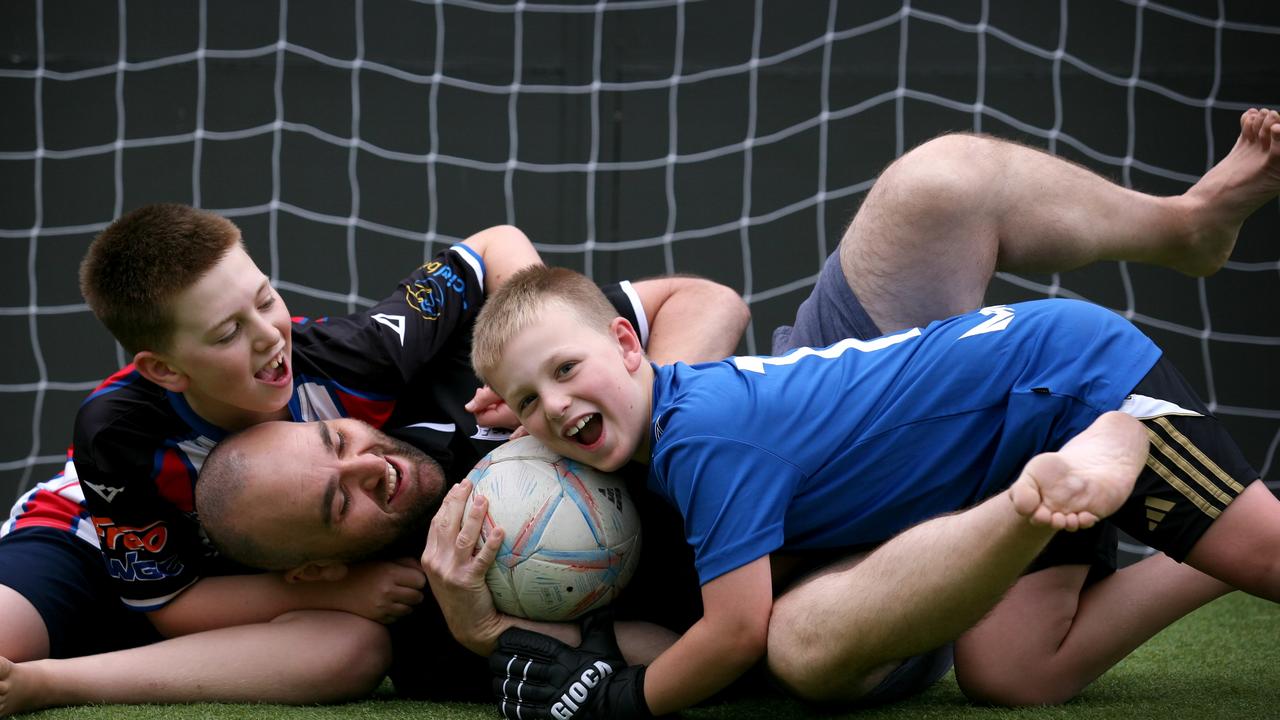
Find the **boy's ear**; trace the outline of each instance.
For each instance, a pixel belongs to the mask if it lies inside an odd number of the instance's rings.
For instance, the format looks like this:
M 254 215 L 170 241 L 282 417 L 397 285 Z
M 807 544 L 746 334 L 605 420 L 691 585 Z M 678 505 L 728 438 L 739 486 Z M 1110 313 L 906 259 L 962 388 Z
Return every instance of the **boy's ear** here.
M 621 317 L 617 317 L 611 323 L 610 328 L 612 333 L 619 344 L 625 366 L 629 372 L 635 372 L 645 361 L 644 349 L 635 330 L 629 321 Z
M 189 377 L 183 372 L 174 366 L 163 356 L 150 351 L 144 351 L 137 352 L 133 360 L 135 366 L 144 377 L 169 391 L 180 393 L 185 391 L 190 385 Z
M 338 561 L 312 561 L 298 567 L 283 572 L 284 579 L 289 583 L 322 581 L 335 581 L 343 579 L 347 575 L 348 567 L 345 563 Z

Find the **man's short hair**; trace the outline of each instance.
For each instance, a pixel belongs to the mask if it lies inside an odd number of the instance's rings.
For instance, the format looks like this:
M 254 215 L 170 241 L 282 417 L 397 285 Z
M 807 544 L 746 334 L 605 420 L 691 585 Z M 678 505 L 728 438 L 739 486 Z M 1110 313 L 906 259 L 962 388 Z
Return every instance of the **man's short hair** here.
M 238 525 L 236 516 L 239 497 L 246 485 L 250 474 L 249 462 L 244 452 L 238 449 L 233 436 L 213 448 L 201 466 L 195 492 L 196 511 L 205 535 L 221 555 L 239 564 L 260 569 L 282 571 L 298 567 L 316 559 L 286 552 L 274 545 L 257 542 Z
M 497 366 L 506 345 L 518 334 L 530 326 L 543 315 L 551 303 L 559 304 L 570 310 L 572 318 L 586 327 L 607 333 L 609 325 L 618 313 L 597 285 L 581 274 L 566 268 L 532 265 L 512 275 L 503 286 L 487 299 L 477 318 L 472 346 L 472 364 L 477 375 L 483 378 Z
M 155 204 L 139 208 L 117 219 L 92 242 L 80 267 L 80 289 L 92 311 L 130 354 L 144 350 L 163 351 L 168 349 L 175 323 L 171 309 L 172 300 L 179 293 L 197 282 L 241 240 L 239 230 L 232 222 L 214 213 L 178 204 Z

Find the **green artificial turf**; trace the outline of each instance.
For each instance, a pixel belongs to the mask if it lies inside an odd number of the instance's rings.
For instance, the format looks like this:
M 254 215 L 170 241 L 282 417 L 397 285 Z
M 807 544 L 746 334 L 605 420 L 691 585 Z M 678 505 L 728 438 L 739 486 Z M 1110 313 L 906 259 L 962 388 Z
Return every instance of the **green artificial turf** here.
M 1205 720 L 1211 718 L 1280 718 L 1280 606 L 1237 593 L 1208 605 L 1165 630 L 1087 689 L 1081 696 L 1063 706 L 1041 708 L 1007 709 L 976 706 L 965 701 L 950 674 L 921 697 L 893 705 L 841 715 L 818 712 L 790 700 L 764 693 L 685 712 L 685 717 L 706 720 L 723 718 L 773 720 L 855 717 L 865 720 L 952 718 L 1016 719 L 1021 718 L 1121 719 L 1170 718 Z M 265 720 L 269 719 L 438 720 L 491 720 L 498 715 L 490 705 L 432 704 L 397 700 L 386 685 L 370 701 L 333 706 L 293 707 L 270 705 L 101 706 L 52 709 L 24 716 L 36 720 L 149 720 L 164 718 Z

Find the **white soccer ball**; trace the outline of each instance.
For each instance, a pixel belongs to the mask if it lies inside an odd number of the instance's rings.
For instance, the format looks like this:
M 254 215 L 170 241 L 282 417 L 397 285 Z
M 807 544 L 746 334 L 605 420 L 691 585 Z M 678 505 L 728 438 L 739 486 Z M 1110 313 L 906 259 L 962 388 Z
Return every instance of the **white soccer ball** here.
M 496 559 L 485 577 L 495 604 L 500 612 L 536 620 L 567 621 L 611 602 L 634 574 L 640 556 L 641 528 L 638 514 L 622 479 L 555 454 L 531 436 L 507 442 L 484 457 L 468 475 L 474 486 L 472 498 L 479 494 L 489 499 L 489 509 L 482 526 L 481 543 L 495 527 L 502 527 L 505 534 Z

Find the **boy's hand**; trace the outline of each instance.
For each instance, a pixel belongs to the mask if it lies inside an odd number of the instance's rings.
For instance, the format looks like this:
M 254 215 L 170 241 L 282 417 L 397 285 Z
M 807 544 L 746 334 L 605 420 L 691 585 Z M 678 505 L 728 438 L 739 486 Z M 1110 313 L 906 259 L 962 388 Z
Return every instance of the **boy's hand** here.
M 349 567 L 347 574 L 341 579 L 332 582 L 331 590 L 336 604 L 339 608 L 381 623 L 388 624 L 410 613 L 424 598 L 422 590 L 426 582 L 425 576 L 414 560 L 406 558 L 398 561 L 374 561 L 355 564 Z
M 506 404 L 500 396 L 487 385 L 478 388 L 473 398 L 463 408 L 474 415 L 478 426 L 510 429 L 514 430 L 521 428 L 521 423 L 514 411 Z
M 626 666 L 615 638 L 611 611 L 606 610 L 589 614 L 582 622 L 582 644 L 575 649 L 551 637 L 517 628 L 508 629 L 500 636 L 497 649 L 490 657 L 490 669 L 494 675 L 493 688 L 501 714 L 507 718 L 559 720 L 563 718 L 625 720 L 653 718 L 644 696 L 645 665 Z

